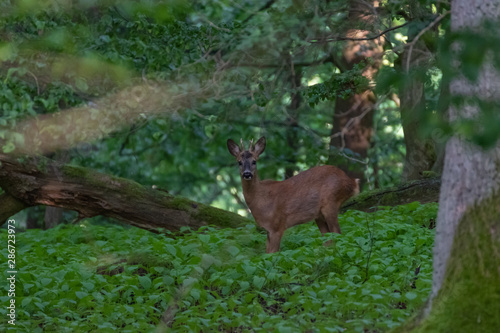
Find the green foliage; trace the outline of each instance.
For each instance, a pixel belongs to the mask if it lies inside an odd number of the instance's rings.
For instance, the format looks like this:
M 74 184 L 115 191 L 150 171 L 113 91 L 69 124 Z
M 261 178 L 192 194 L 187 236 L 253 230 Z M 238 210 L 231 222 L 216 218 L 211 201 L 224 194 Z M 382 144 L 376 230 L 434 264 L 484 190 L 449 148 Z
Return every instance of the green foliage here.
M 224 145 L 227 138 L 248 140 L 267 134 L 269 143 L 259 171 L 262 178 L 282 179 L 287 175 L 326 162 L 332 151 L 329 147 L 335 100 L 366 89 L 371 83 L 361 75 L 367 63 L 358 64 L 351 70 L 342 70 L 335 62 L 342 44 L 310 43 L 334 35 L 341 35 L 349 28 L 348 5 L 345 1 L 316 1 L 305 3 L 285 1 L 262 2 L 242 1 L 237 7 L 228 1 L 197 1 L 189 3 L 173 1 L 81 1 L 67 6 L 51 1 L 39 6 L 27 0 L 18 5 L 5 2 L 5 13 L 1 17 L 5 42 L 0 47 L 0 58 L 6 66 L 0 72 L 6 77 L 0 84 L 0 105 L 4 105 L 0 126 L 0 139 L 21 120 L 30 116 L 55 112 L 84 104 L 91 105 L 107 94 L 138 83 L 169 82 L 181 95 L 188 85 L 203 86 L 209 83 L 216 95 L 178 107 L 182 111 L 151 116 L 145 113 L 141 120 L 102 140 L 82 143 L 70 151 L 72 163 L 133 179 L 145 185 L 156 185 L 172 193 L 227 209 L 244 211 L 245 207 L 234 197 L 240 180 Z M 398 183 L 404 151 L 398 116 L 390 102 L 382 102 L 376 112 L 377 129 L 367 169 L 373 181 L 376 172 L 380 186 Z M 383 4 L 393 13 L 380 21 L 388 25 L 402 21 L 393 2 Z M 404 44 L 390 33 L 385 48 L 400 47 Z M 1 143 L 3 152 L 14 152 L 16 140 Z M 391 64 L 397 58 L 396 53 L 388 51 Z M 292 96 L 299 96 L 297 109 L 292 104 Z M 299 87 L 292 85 L 293 77 L 301 83 Z M 95 116 L 105 117 L 99 109 Z
M 98 225 L 86 220 L 77 225 L 59 226 L 48 231 L 30 230 L 16 235 L 18 278 L 16 289 L 17 327 L 31 332 L 52 331 L 64 332 L 81 331 L 115 331 L 126 332 L 149 331 L 159 324 L 163 314 L 167 311 L 173 331 L 317 331 L 348 332 L 385 331 L 401 324 L 424 302 L 430 290 L 432 269 L 431 252 L 434 232 L 428 227 L 436 215 L 437 205 L 414 203 L 390 209 L 383 209 L 371 214 L 351 211 L 339 217 L 343 233 L 322 237 L 314 224 L 303 225 L 287 230 L 280 253 L 264 254 L 265 236 L 252 225 L 237 229 L 217 229 L 206 227 L 196 232 L 186 229 L 179 234 L 153 234 L 143 230 L 112 225 Z M 1 241 L 6 242 L 7 232 L 1 229 Z M 326 247 L 321 244 L 330 238 L 334 245 Z M 6 307 L 1 307 L 0 315 L 5 316 Z M 4 282 L 7 274 L 3 269 L 1 278 Z M 3 250 L 1 256 L 6 261 L 7 252 Z
M 355 93 L 361 93 L 365 91 L 369 88 L 369 80 L 361 74 L 366 66 L 366 64 L 362 62 L 353 66 L 353 69 L 345 71 L 333 76 L 328 80 L 320 84 L 313 85 L 307 89 L 306 94 L 308 98 L 310 106 L 314 106 L 323 100 L 334 100 L 337 98 L 347 99 Z

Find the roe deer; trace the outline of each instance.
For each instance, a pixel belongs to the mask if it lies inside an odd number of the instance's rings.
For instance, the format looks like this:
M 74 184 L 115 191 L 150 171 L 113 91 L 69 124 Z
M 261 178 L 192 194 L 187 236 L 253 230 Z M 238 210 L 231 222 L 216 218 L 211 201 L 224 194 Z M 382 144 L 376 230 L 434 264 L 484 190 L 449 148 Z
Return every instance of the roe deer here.
M 257 173 L 257 160 L 264 150 L 266 145 L 265 137 L 261 137 L 255 144 L 251 140 L 248 150 L 244 149 L 242 139 L 240 147 L 231 139 L 226 140 L 229 151 L 238 161 L 244 197 L 247 204 L 258 225 L 262 227 L 268 232 L 267 236 L 266 253 L 278 252 L 283 233 L 287 228 L 310 221 L 314 219 L 322 235 L 329 232 L 341 233 L 338 218 L 339 209 L 343 202 L 352 196 L 359 193 L 359 179 L 354 180 L 350 178 L 341 170 L 336 167 L 328 165 L 314 167 L 283 181 L 259 180 Z

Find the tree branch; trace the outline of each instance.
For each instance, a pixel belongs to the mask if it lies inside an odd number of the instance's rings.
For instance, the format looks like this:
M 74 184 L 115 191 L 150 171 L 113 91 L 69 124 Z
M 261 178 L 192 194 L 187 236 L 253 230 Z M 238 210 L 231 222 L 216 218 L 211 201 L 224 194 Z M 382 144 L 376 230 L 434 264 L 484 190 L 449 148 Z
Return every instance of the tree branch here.
M 408 74 L 413 48 L 416 43 L 422 35 L 433 27 L 438 23 L 446 16 L 452 12 L 450 11 L 446 11 L 446 12 L 437 17 L 436 19 L 418 33 L 414 39 L 409 43 L 406 45 L 409 46 L 408 57 L 406 63 L 406 71 Z
M 250 15 L 244 20 L 242 21 L 242 25 L 246 23 L 258 13 L 271 7 L 272 5 L 276 0 L 269 0 L 269 1 L 255 12 Z
M 325 43 L 337 41 L 356 41 L 373 40 L 381 37 L 389 32 L 396 30 L 405 26 L 409 24 L 411 22 L 406 22 L 406 23 L 396 26 L 387 29 L 375 35 L 367 37 L 357 38 L 342 36 L 336 36 L 325 39 L 317 38 L 312 39 L 308 40 L 310 43 Z

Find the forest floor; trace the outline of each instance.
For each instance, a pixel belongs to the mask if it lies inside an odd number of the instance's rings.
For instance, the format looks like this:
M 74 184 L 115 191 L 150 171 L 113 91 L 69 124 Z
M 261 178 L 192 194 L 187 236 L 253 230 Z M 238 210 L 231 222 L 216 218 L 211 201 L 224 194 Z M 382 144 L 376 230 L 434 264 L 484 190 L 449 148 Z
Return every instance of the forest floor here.
M 156 234 L 137 228 L 85 219 L 76 225 L 62 225 L 47 231 L 38 230 L 16 231 L 16 328 L 31 332 L 90 332 L 134 332 L 155 330 L 163 320 L 172 331 L 237 331 L 383 332 L 402 324 L 424 303 L 430 291 L 432 271 L 432 251 L 437 203 L 422 205 L 416 202 L 392 208 L 382 208 L 372 213 L 349 211 L 339 217 L 342 233 L 322 237 L 315 224 L 311 223 L 288 229 L 283 239 L 280 253 L 265 254 L 265 234 L 253 225 L 232 229 L 218 229 L 207 226 L 195 232 L 187 228 L 178 233 Z M 2 243 L 7 243 L 7 229 L 0 229 Z M 322 246 L 327 239 L 333 239 L 333 246 Z M 0 315 L 7 316 L 7 307 L 1 306 Z M 3 250 L 4 263 L 8 261 L 8 252 Z M 6 280 L 8 273 L 2 270 L 2 281 Z M 2 320 L 1 331 L 5 331 L 7 323 Z M 2 304 L 6 304 L 8 296 L 1 296 Z

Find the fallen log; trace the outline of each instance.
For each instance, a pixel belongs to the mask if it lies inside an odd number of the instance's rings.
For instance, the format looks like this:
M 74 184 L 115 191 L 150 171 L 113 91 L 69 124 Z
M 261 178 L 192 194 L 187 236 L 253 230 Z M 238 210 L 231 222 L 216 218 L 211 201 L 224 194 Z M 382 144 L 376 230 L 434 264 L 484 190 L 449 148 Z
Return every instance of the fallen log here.
M 116 219 L 128 224 L 141 228 L 157 232 L 161 229 L 178 230 L 182 227 L 189 227 L 197 229 L 203 226 L 212 225 L 220 227 L 237 227 L 254 222 L 237 214 L 146 187 L 133 181 L 101 173 L 91 169 L 60 163 L 43 157 L 19 159 L 5 154 L 0 154 L 0 187 L 7 193 L 1 194 L 0 214 L 1 222 L 27 206 L 44 205 L 58 207 L 76 211 L 81 218 L 92 217 L 100 215 Z
M 341 208 L 341 212 L 344 212 L 349 209 L 369 212 L 374 210 L 378 206 L 395 206 L 417 201 L 421 203 L 438 202 L 441 182 L 440 177 L 435 177 L 431 178 L 426 178 L 410 182 L 394 187 L 371 191 L 364 192 L 346 202 Z

